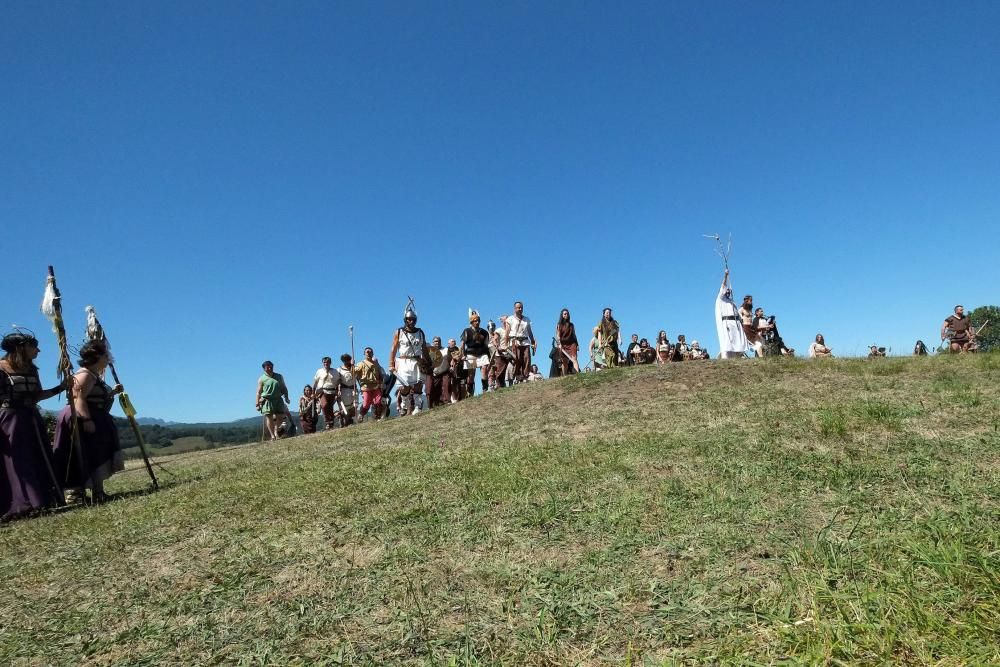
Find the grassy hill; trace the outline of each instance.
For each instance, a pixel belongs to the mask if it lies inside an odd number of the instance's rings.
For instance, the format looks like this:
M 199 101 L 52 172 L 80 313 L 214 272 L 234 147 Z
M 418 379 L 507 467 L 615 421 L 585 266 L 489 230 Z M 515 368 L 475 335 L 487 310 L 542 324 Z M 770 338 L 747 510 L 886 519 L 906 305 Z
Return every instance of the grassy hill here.
M 118 475 L 110 489 L 128 496 L 94 509 L 70 511 L 0 527 L 0 661 L 30 664 L 542 664 L 998 664 L 1000 653 L 1000 356 L 908 359 L 691 363 L 610 371 L 522 386 L 410 418 L 282 441 L 170 457 L 159 494 L 129 495 L 145 486 L 141 468 Z

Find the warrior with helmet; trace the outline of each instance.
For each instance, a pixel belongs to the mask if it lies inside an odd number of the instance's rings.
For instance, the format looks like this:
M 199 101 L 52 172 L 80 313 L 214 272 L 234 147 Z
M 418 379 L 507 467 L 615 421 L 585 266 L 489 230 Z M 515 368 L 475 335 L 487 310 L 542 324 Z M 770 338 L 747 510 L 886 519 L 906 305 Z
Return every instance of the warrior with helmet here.
M 416 326 L 417 318 L 413 299 L 410 298 L 404 312 L 404 326 L 397 329 L 393 338 L 390 354 L 389 371 L 395 375 L 400 385 L 397 391 L 397 405 L 400 415 L 419 413 L 423 408 L 424 369 L 429 368 L 428 347 L 424 331 Z

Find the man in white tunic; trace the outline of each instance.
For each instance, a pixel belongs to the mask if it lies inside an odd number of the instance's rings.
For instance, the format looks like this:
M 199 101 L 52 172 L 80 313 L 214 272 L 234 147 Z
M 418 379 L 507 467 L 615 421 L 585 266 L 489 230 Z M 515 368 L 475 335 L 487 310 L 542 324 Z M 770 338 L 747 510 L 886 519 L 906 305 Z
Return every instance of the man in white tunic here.
M 530 371 L 531 357 L 537 351 L 537 343 L 533 335 L 530 319 L 524 316 L 522 301 L 515 301 L 514 306 L 514 313 L 507 317 L 505 324 L 510 351 L 513 355 L 513 370 L 514 382 L 518 383 L 526 381 Z
M 420 366 L 430 367 L 425 335 L 421 328 L 416 327 L 417 315 L 411 298 L 404 312 L 404 326 L 396 330 L 391 347 L 389 371 L 396 376 L 400 384 L 397 394 L 397 405 L 401 416 L 408 413 L 417 414 L 423 409 L 424 375 Z
M 726 269 L 715 306 L 715 315 L 720 348 L 719 358 L 740 358 L 744 356 L 748 348 L 748 343 L 740 319 L 738 309 L 732 298 L 732 290 L 729 284 L 729 271 Z

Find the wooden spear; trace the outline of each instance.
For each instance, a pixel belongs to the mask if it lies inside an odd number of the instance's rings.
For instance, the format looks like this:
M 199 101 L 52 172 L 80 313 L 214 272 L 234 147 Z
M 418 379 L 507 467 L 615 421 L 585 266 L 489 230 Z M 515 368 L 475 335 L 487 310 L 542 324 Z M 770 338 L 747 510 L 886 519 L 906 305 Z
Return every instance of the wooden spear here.
M 152 467 L 140 428 L 135 418 L 136 411 L 128 395 L 123 389 L 119 396 L 119 402 L 122 410 L 129 422 L 136 438 L 148 473 L 151 479 L 153 490 L 159 490 L 158 483 L 154 473 Z M 88 305 L 85 310 L 88 316 L 87 335 L 89 340 L 103 340 L 110 354 L 111 347 L 93 306 Z M 116 385 L 121 385 L 114 363 L 109 360 L 109 367 Z
M 49 265 L 46 286 L 41 307 L 42 313 L 49 319 L 52 324 L 53 331 L 56 335 L 60 355 L 57 367 L 58 376 L 64 382 L 69 378 L 73 378 L 73 368 L 69 357 L 66 333 L 62 315 L 61 294 L 57 286 L 53 266 Z M 80 440 L 77 415 L 72 390 L 68 390 L 67 394 L 71 415 L 71 445 L 72 455 L 68 457 L 67 464 L 66 478 L 69 478 L 69 461 L 75 457 L 80 470 L 81 478 L 81 483 L 86 482 L 87 475 Z

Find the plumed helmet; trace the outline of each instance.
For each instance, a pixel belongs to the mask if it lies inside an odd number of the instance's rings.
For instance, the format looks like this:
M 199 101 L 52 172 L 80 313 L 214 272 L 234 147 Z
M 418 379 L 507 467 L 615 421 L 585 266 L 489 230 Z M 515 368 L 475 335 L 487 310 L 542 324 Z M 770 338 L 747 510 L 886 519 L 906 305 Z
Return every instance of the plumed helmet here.
M 404 315 L 403 313 L 404 320 L 409 319 L 413 319 L 415 322 L 417 318 L 417 313 L 415 309 L 414 301 L 412 297 L 408 297 L 408 302 L 404 310 Z
M 477 310 L 469 307 L 468 314 L 470 324 L 474 320 L 481 320 L 480 316 Z

